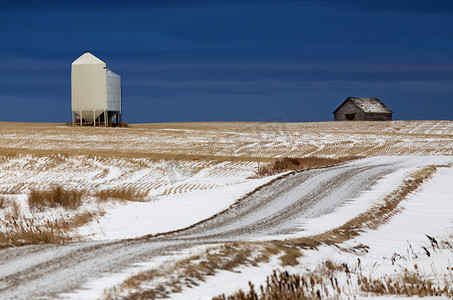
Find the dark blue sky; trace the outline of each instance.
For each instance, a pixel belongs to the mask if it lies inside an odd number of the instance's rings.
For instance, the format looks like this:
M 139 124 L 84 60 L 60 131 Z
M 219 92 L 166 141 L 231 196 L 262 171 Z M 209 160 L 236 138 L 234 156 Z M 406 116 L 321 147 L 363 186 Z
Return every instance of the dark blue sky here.
M 71 63 L 87 50 L 107 63 L 108 68 L 122 76 L 124 120 L 130 122 L 205 121 L 263 121 L 279 117 L 286 121 L 323 121 L 332 119 L 332 111 L 348 96 L 380 97 L 395 113 L 393 119 L 453 119 L 453 1 L 420 0 L 327 0 L 197 1 L 123 1 L 10 1 L 0 0 L 0 121 L 66 122 L 70 120 L 70 77 Z

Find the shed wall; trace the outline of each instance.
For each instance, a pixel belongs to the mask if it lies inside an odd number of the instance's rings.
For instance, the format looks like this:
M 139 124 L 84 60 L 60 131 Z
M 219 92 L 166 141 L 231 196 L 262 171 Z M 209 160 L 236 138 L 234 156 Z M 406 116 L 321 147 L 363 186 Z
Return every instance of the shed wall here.
M 390 113 L 367 113 L 365 119 L 365 120 L 370 121 L 391 121 L 392 119 L 392 114 Z
M 337 121 L 346 121 L 348 120 L 346 116 L 347 114 L 351 114 L 355 113 L 355 117 L 354 120 L 365 120 L 366 117 L 364 112 L 356 105 L 348 101 L 347 101 L 335 112 L 334 116 L 334 120 Z

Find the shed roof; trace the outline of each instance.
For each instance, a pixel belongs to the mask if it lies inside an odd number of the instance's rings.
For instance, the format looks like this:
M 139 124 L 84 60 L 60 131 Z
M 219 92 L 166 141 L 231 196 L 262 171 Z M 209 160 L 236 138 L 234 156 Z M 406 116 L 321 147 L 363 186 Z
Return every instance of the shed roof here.
M 384 103 L 377 98 L 373 97 L 349 97 L 332 113 L 334 113 L 340 108 L 348 101 L 350 101 L 355 104 L 366 113 L 393 113 Z

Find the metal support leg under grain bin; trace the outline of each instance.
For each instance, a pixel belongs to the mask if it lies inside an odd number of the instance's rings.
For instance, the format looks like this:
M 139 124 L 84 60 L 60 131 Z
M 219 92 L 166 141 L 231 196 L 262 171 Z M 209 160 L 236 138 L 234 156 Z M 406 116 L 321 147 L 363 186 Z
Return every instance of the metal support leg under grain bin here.
M 120 126 L 121 119 L 120 118 L 121 114 L 119 111 L 97 110 L 80 110 L 76 111 L 72 111 L 72 125 L 83 126 L 101 126 L 108 127 L 111 123 L 114 126 Z M 113 122 L 114 118 L 115 119 L 114 124 Z

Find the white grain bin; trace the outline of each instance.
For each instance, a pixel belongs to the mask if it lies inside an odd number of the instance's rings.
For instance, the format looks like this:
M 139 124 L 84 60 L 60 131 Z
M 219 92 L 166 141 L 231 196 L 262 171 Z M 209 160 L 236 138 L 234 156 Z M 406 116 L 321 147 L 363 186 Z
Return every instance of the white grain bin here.
M 87 51 L 72 63 L 71 77 L 72 107 L 72 118 L 73 124 L 88 125 L 106 125 L 114 119 L 119 125 L 121 112 L 121 80 L 120 76 L 107 69 L 105 63 Z

